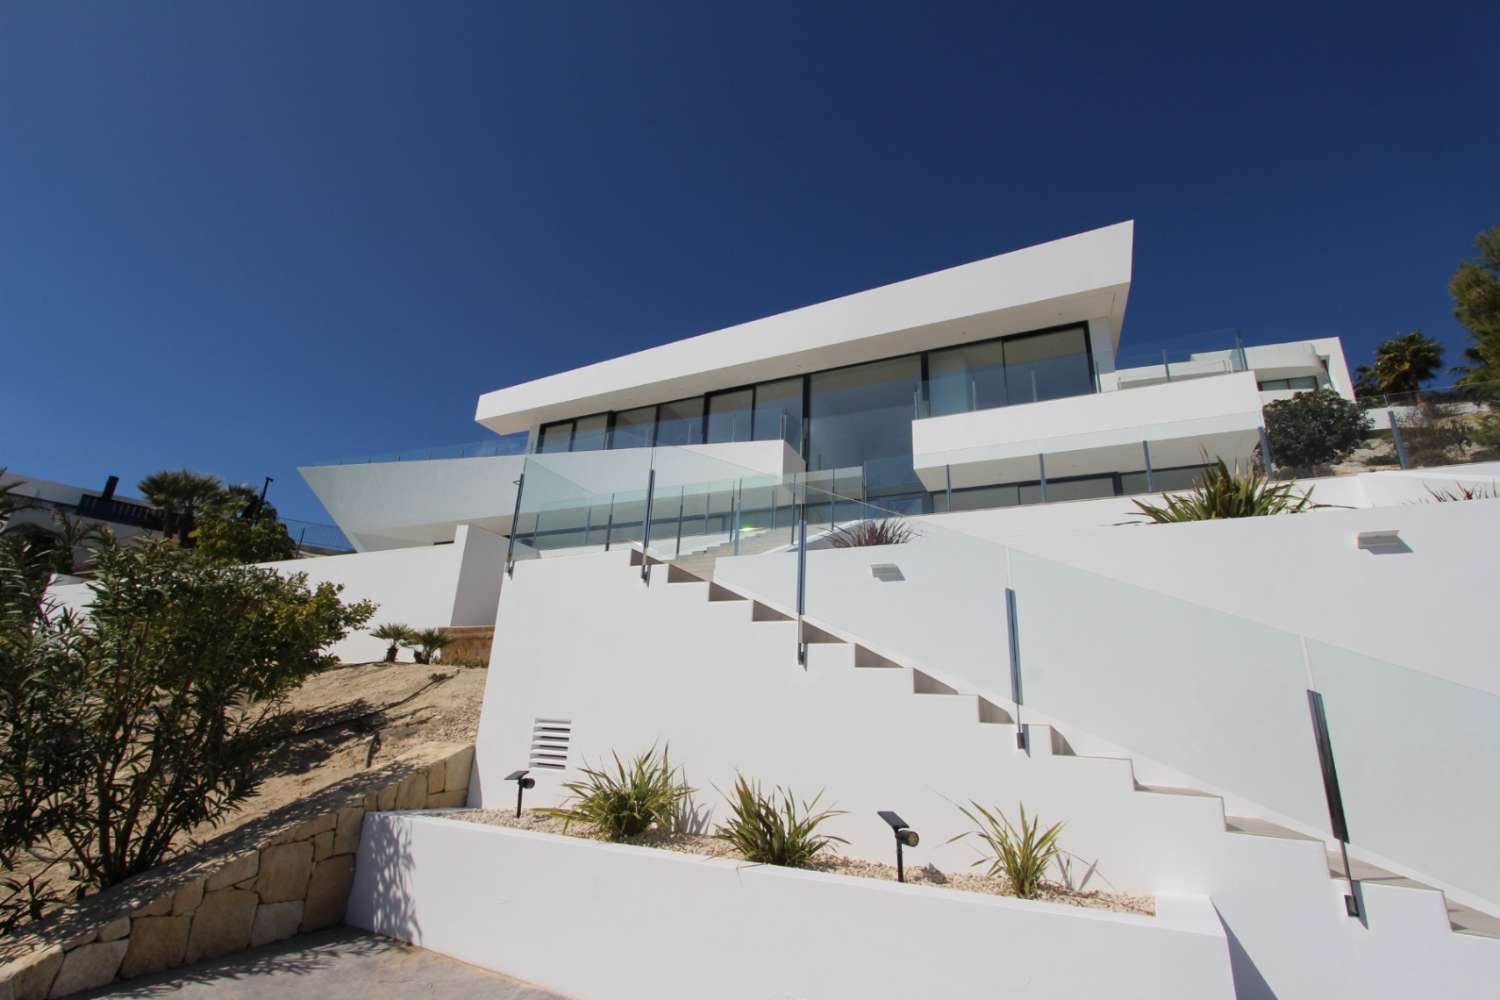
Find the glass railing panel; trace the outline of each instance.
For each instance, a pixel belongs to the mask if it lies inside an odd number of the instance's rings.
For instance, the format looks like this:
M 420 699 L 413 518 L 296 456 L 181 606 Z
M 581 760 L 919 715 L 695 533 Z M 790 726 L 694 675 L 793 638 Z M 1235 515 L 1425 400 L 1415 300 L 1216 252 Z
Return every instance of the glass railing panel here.
M 1500 827 L 1500 796 L 1496 796 L 1494 768 L 1500 757 L 1500 698 L 1496 694 L 1388 663 L 1328 644 L 1308 640 L 1308 653 L 1314 686 L 1322 694 L 1351 843 L 1410 866 L 1415 872 L 1465 889 L 1491 901 L 1500 902 L 1500 855 L 1495 850 L 1496 829 Z

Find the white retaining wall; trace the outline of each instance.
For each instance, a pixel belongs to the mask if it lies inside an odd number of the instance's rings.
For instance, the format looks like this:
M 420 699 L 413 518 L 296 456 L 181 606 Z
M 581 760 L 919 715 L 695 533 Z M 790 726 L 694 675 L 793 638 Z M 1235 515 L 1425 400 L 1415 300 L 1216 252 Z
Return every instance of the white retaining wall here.
M 1224 932 L 1211 906 L 1202 897 L 1162 897 L 1155 919 L 729 861 L 402 814 L 371 815 L 366 818 L 346 922 L 532 982 L 580 1000 L 703 1000 L 895 998 L 1023 996 L 1037 998 L 1229 998 L 1234 995 Z

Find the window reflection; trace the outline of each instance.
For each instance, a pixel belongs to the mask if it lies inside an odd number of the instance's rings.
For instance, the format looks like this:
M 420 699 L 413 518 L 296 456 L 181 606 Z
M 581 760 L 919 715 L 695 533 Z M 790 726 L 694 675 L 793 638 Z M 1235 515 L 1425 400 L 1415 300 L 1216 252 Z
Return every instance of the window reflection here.
M 720 443 L 748 441 L 752 439 L 752 404 L 753 390 L 746 389 L 737 391 L 718 393 L 708 397 L 707 443 Z
M 700 396 L 689 399 L 660 405 L 657 419 L 657 433 L 655 442 L 657 446 L 676 446 L 702 443 L 704 399 Z
M 755 387 L 753 431 L 754 440 L 775 440 L 779 438 L 800 452 L 803 420 L 803 378 L 796 377 L 761 384 Z
M 911 437 L 912 401 L 920 380 L 920 357 L 909 356 L 810 375 L 809 399 L 810 403 L 809 469 L 866 468 L 866 495 L 920 488 L 912 463 Z
M 607 413 L 581 419 L 575 422 L 571 447 L 572 451 L 602 450 L 605 446 L 608 421 Z
M 649 406 L 616 414 L 614 429 L 610 444 L 611 449 L 652 447 L 655 422 L 656 407 Z

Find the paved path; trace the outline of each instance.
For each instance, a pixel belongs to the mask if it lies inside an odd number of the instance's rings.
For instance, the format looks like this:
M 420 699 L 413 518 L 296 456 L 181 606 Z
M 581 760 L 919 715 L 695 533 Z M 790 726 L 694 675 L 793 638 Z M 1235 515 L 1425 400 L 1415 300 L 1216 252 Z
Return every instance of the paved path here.
M 411 1000 L 415 998 L 466 1000 L 566 1000 L 559 995 L 431 952 L 346 927 L 306 935 L 214 961 L 184 967 L 79 996 L 79 1000 L 108 997 L 167 998 L 174 1000 L 265 1000 Z

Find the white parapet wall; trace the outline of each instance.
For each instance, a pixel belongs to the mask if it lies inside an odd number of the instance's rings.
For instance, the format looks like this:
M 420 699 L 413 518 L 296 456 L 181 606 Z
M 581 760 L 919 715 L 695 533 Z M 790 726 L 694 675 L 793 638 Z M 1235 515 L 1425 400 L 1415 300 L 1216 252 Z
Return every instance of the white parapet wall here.
M 1211 904 L 1200 896 L 1160 896 L 1155 918 L 780 868 L 397 813 L 366 817 L 346 922 L 505 973 L 582 1000 L 763 1000 L 769 996 L 829 1000 L 929 997 L 978 998 L 1015 995 L 1031 998 L 1231 998 L 1234 994 L 1226 936 Z

